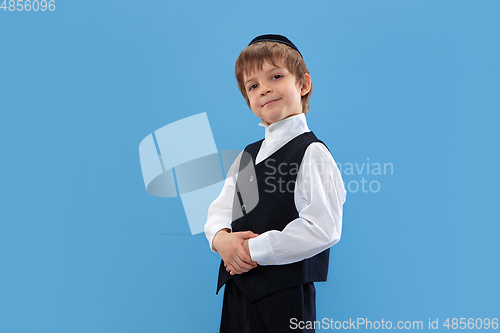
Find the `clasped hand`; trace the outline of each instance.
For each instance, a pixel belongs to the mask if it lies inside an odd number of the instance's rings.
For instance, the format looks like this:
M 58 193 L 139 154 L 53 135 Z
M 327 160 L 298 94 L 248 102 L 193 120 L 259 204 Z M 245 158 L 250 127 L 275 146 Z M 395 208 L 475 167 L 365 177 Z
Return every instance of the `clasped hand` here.
M 213 243 L 214 248 L 218 251 L 223 261 L 227 271 L 232 275 L 245 273 L 256 267 L 257 263 L 252 260 L 249 252 L 248 239 L 256 237 L 259 235 L 250 231 L 240 232 L 230 232 L 229 229 L 223 229 L 214 236 Z

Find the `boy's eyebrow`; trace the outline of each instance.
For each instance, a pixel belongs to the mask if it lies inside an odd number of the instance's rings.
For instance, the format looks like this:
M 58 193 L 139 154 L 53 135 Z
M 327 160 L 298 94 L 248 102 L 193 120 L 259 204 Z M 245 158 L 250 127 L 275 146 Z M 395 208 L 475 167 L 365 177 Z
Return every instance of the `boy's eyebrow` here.
M 272 68 L 265 73 L 268 73 L 276 69 L 282 68 L 280 67 L 276 67 L 276 66 Z M 244 84 L 246 85 L 249 81 L 253 80 L 253 76 L 251 77 L 247 80 L 246 80 Z

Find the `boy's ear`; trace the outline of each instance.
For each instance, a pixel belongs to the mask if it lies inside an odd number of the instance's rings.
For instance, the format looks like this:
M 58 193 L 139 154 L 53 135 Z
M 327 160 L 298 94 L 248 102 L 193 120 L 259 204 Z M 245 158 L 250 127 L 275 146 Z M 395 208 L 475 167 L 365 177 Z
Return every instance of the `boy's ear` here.
M 311 87 L 311 77 L 310 75 L 306 73 L 304 76 L 303 82 L 301 90 L 301 96 L 303 96 L 307 94 L 310 91 Z

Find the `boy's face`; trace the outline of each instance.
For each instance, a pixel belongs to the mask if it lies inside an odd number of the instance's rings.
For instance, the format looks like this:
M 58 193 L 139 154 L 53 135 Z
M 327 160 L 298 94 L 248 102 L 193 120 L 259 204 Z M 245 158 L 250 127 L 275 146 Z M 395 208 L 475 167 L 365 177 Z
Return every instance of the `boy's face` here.
M 248 98 L 250 102 L 250 106 L 255 115 L 270 124 L 294 115 L 302 113 L 301 96 L 306 94 L 310 90 L 311 80 L 308 74 L 305 75 L 303 87 L 299 87 L 296 81 L 296 77 L 283 67 L 277 67 L 265 61 L 262 69 L 251 73 L 248 77 L 244 75 L 243 82 L 245 82 L 245 87 Z

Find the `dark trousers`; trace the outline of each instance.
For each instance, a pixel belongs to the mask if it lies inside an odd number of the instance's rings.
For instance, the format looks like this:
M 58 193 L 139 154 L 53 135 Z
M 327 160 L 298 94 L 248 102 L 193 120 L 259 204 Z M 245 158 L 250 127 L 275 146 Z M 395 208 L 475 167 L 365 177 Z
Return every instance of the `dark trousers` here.
M 299 322 L 311 321 L 313 324 L 316 319 L 316 291 L 313 283 L 307 283 L 298 287 L 291 288 L 271 294 L 260 299 L 253 303 L 248 301 L 231 278 L 226 284 L 224 292 L 223 306 L 221 320 L 220 333 L 270 333 L 293 332 L 315 332 L 315 330 L 302 330 L 297 327 L 305 327 L 305 323 L 299 326 Z

